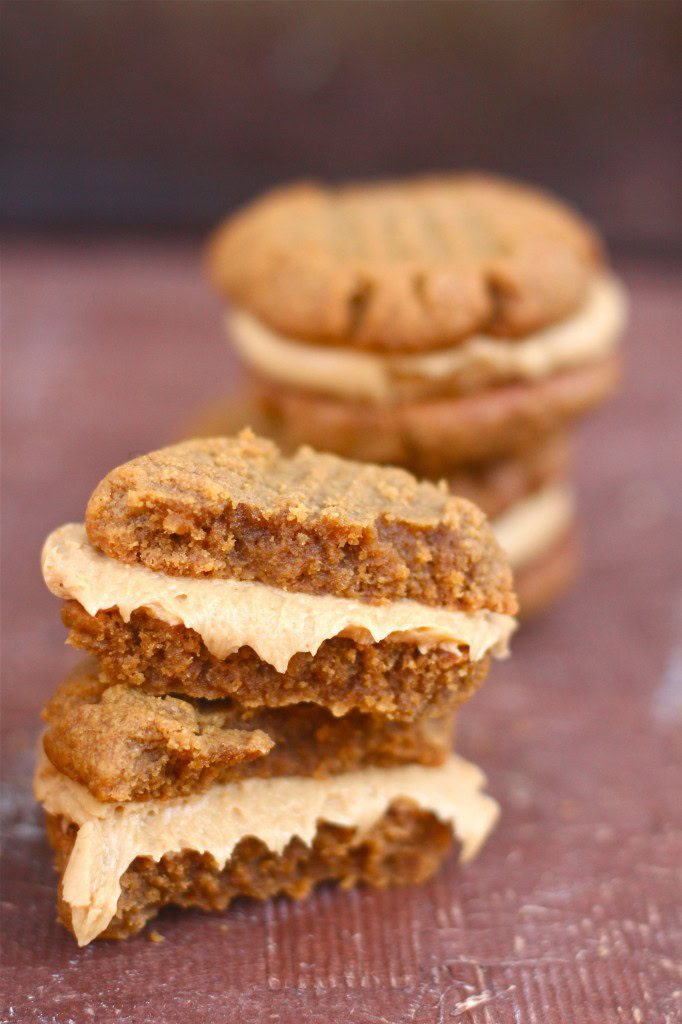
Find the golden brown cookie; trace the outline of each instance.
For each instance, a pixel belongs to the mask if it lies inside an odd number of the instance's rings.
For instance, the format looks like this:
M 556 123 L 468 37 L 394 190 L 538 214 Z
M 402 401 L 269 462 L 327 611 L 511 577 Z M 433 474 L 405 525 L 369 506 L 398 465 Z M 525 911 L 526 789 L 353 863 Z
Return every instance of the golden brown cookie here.
M 339 718 L 317 705 L 300 704 L 281 709 L 247 709 L 230 700 L 200 701 L 168 696 L 154 696 L 140 689 L 107 683 L 93 660 L 86 660 L 60 685 L 42 714 L 48 724 L 42 740 L 47 757 L 59 771 L 87 788 L 94 797 L 104 802 L 167 798 L 205 791 L 213 784 L 246 778 L 300 775 L 322 777 L 371 765 L 384 767 L 412 763 L 435 765 L 442 763 L 451 749 L 454 730 L 453 713 L 407 724 L 355 711 Z
M 105 801 L 124 801 L 201 791 L 245 762 L 264 757 L 272 748 L 273 740 L 263 731 L 229 727 L 219 708 L 197 708 L 188 701 L 169 696 L 152 697 L 134 688 L 117 685 L 103 688 L 97 700 L 83 700 L 60 715 L 47 708 L 49 726 L 43 738 L 44 748 L 52 763 L 68 776 L 84 785 L 99 799 Z
M 419 481 L 403 470 L 356 463 L 302 448 L 291 459 L 282 455 L 276 445 L 245 430 L 235 437 L 191 441 L 145 455 L 113 470 L 96 488 L 86 510 L 86 528 L 91 543 L 113 559 L 171 575 L 258 581 L 283 590 L 357 598 L 377 602 L 407 598 L 426 604 L 471 610 L 482 608 L 513 615 L 515 608 L 509 569 L 482 513 L 466 500 L 454 498 L 445 487 Z
M 484 175 L 455 175 L 333 188 L 310 184 L 294 185 L 268 194 L 232 217 L 216 232 L 208 251 L 209 270 L 216 285 L 230 299 L 276 331 L 297 339 L 390 352 L 428 350 L 456 343 L 479 331 L 511 339 L 566 316 L 583 302 L 591 275 L 600 261 L 600 246 L 592 230 L 568 208 L 538 190 Z

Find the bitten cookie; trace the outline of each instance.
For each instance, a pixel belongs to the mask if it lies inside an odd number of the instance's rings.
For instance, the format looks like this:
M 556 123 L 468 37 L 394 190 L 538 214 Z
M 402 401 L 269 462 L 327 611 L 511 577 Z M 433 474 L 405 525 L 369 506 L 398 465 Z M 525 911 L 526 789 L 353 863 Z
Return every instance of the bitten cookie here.
M 497 820 L 498 806 L 482 791 L 484 776 L 475 766 L 452 754 L 441 766 L 408 765 L 389 768 L 370 767 L 323 778 L 290 777 L 258 778 L 212 785 L 206 792 L 156 801 L 105 803 L 96 800 L 85 787 L 59 772 L 42 754 L 34 781 L 35 794 L 46 809 L 48 837 L 54 848 L 60 880 L 59 909 L 61 919 L 83 946 L 95 938 L 123 938 L 137 931 L 167 903 L 209 910 L 223 910 L 238 894 L 262 899 L 281 892 L 300 899 L 322 880 L 336 880 L 346 887 L 361 882 L 377 887 L 422 882 L 435 872 L 456 836 L 462 860 L 474 856 Z
M 490 654 L 503 654 L 513 627 L 516 608 L 509 565 L 481 512 L 468 501 L 452 497 L 446 487 L 420 482 L 402 470 L 357 464 L 304 449 L 288 459 L 271 443 L 244 431 L 238 437 L 189 442 L 139 458 L 116 469 L 97 487 L 88 505 L 85 528 L 71 524 L 52 533 L 43 550 L 43 571 L 50 590 L 68 600 L 64 613 L 71 642 L 98 656 L 109 681 L 139 686 L 156 694 L 165 692 L 212 699 L 227 696 L 248 707 L 315 702 L 340 715 L 354 708 L 406 721 L 444 711 L 467 698 L 484 678 Z

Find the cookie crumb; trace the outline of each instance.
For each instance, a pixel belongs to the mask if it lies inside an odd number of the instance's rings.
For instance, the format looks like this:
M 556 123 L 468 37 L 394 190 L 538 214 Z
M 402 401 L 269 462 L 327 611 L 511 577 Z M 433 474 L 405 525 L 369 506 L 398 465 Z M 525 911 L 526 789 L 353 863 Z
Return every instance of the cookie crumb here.
M 150 931 L 147 936 L 147 941 L 154 943 L 162 943 L 166 941 L 164 936 L 156 930 Z

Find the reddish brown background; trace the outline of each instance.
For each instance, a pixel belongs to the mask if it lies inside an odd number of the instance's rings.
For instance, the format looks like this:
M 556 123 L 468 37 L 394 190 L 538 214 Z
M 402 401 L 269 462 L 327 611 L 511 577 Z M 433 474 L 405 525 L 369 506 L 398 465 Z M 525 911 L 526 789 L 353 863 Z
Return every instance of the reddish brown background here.
M 2 6 L 0 212 L 12 231 L 2 254 L 3 431 L 2 989 L 0 1023 L 53 1024 L 185 1024 L 186 1020 L 294 1024 L 555 1024 L 675 1024 L 682 1021 L 682 423 L 680 341 L 682 214 L 680 187 L 680 6 L 672 1 L 386 3 L 31 0 Z M 572 199 L 604 228 L 633 296 L 626 385 L 618 399 L 585 427 L 579 447 L 588 568 L 579 586 L 560 606 L 519 635 L 514 653 L 461 716 L 461 750 L 484 765 L 504 812 L 500 824 L 478 861 L 462 871 L 451 860 L 437 879 L 420 889 L 382 893 L 323 890 L 306 904 L 239 905 L 221 918 L 168 912 L 157 921 L 165 943 L 94 944 L 81 952 L 55 920 L 55 878 L 29 785 L 41 705 L 75 656 L 64 648 L 57 601 L 44 591 L 37 564 L 42 539 L 56 524 L 81 517 L 91 488 L 114 464 L 173 439 L 201 404 L 239 390 L 234 367 L 221 342 L 218 305 L 200 278 L 198 237 L 224 211 L 269 183 L 300 175 L 362 176 L 479 165 L 539 181 Z
M 474 1024 L 565 1022 L 572 1024 L 670 1024 L 682 1020 L 682 759 L 679 748 L 682 711 L 682 484 L 678 268 L 637 262 L 622 265 L 634 302 L 626 387 L 615 403 L 587 425 L 580 443 L 588 570 L 574 594 L 519 636 L 512 661 L 502 665 L 461 717 L 461 750 L 482 763 L 503 809 L 502 821 L 478 861 L 462 870 L 452 862 L 425 888 L 383 893 L 322 891 L 306 904 L 239 905 L 221 918 L 168 912 L 155 925 L 167 941 L 156 946 L 139 937 L 124 945 L 95 944 L 81 952 L 55 920 L 54 878 L 30 784 L 39 708 L 74 655 L 64 648 L 57 601 L 43 590 L 37 558 L 43 535 L 64 520 L 79 518 L 92 485 L 114 464 L 168 440 L 201 401 L 238 386 L 220 338 L 217 305 L 200 279 L 196 245 L 146 242 L 22 241 L 6 246 L 4 258 L 5 413 L 4 446 L 5 545 L 3 750 L 5 793 L 3 892 L 5 1021 L 183 1024 L 188 1020 L 426 1024 L 459 1020 Z

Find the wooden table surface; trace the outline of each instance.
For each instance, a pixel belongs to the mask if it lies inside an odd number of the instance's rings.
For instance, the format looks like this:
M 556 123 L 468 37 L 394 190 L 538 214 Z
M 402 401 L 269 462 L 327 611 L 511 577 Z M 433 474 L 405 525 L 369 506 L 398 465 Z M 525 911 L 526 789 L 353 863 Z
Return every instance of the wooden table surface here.
M 502 821 L 477 861 L 462 870 L 451 858 L 436 880 L 421 888 L 386 892 L 322 890 L 307 902 L 240 903 L 221 917 L 168 911 L 155 923 L 165 942 L 152 944 L 142 935 L 125 944 L 96 943 L 81 951 L 55 920 L 55 878 L 29 785 L 41 706 L 76 655 L 65 648 L 57 601 L 44 590 L 38 568 L 39 545 L 51 527 L 81 517 L 90 490 L 113 465 L 174 438 L 198 405 L 240 387 L 221 339 L 218 304 L 201 280 L 198 245 L 184 241 L 117 240 L 10 240 L 3 261 L 4 425 L 3 893 L 3 991 L 0 1020 L 28 1022 L 293 1022 L 528 1024 L 539 1022 L 669 1024 L 682 1020 L 682 433 L 679 266 L 628 262 L 621 268 L 632 291 L 633 315 L 627 343 L 628 375 L 620 397 L 582 429 L 579 453 L 588 567 L 579 585 L 560 606 L 521 632 L 511 661 L 501 665 L 461 717 L 460 749 L 483 765 L 503 810 Z

